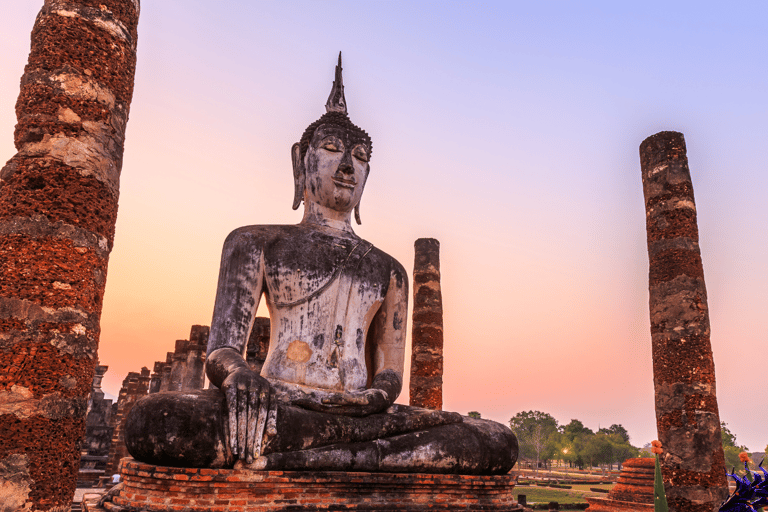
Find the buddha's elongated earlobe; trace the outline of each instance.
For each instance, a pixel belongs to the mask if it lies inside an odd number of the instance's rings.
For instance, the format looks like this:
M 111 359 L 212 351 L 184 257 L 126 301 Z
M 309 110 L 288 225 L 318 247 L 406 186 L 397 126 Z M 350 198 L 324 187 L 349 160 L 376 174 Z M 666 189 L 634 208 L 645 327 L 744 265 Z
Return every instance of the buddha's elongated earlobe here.
M 305 186 L 306 175 L 303 162 L 301 158 L 300 143 L 296 143 L 291 147 L 291 152 L 294 180 L 294 196 L 292 208 L 294 210 L 298 209 L 303 199 Z
M 355 219 L 357 224 L 360 225 L 362 224 L 360 216 L 360 203 L 358 202 L 359 203 L 355 206 L 354 211 Z

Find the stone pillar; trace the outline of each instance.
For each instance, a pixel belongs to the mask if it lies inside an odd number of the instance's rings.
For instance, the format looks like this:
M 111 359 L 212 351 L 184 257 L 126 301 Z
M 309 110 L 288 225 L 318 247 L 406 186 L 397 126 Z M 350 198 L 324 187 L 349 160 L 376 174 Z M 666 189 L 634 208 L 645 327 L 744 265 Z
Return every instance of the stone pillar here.
M 640 146 L 640 154 L 646 211 L 647 236 L 650 268 L 649 276 L 650 310 L 656 413 L 659 439 L 663 445 L 662 470 L 670 510 L 683 511 L 715 511 L 728 494 L 716 396 L 714 364 L 710 342 L 710 330 L 706 292 L 698 238 L 697 218 L 692 185 L 683 135 L 676 132 L 661 132 L 646 139 Z
M 165 392 L 170 390 L 171 379 L 171 375 L 173 363 L 174 353 L 169 351 L 166 356 L 166 360 L 162 368 L 162 374 L 160 379 L 160 383 L 159 392 Z
M 95 486 L 100 477 L 104 475 L 112 438 L 113 430 L 111 423 L 112 400 L 104 398 L 104 394 L 101 388 L 101 383 L 104 373 L 108 370 L 107 366 L 96 365 L 91 396 L 89 402 L 85 433 L 81 447 L 81 454 L 78 481 L 78 486 Z
M 246 361 L 255 373 L 260 373 L 266 358 L 268 352 L 270 339 L 270 319 L 265 317 L 256 317 L 250 335 L 246 350 Z
M 163 375 L 166 364 L 165 362 L 156 361 L 154 364 L 152 373 L 150 379 L 149 389 L 149 393 L 156 393 L 160 391 L 163 380 Z
M 442 410 L 443 337 L 443 322 L 442 299 L 440 284 L 439 240 L 422 238 L 415 241 L 415 259 L 413 275 L 413 291 L 414 297 L 412 331 L 412 353 L 410 377 L 410 405 L 436 410 Z
M 134 80 L 139 0 L 45 0 L 32 31 L 30 56 L 21 81 L 21 90 L 16 106 L 15 145 L 18 152 L 0 171 L 0 300 L 0 502 L 10 508 L 46 510 L 70 506 L 75 490 L 88 398 L 91 388 L 99 336 L 99 323 L 109 255 L 113 243 L 124 138 Z
M 184 375 L 186 372 L 187 356 L 189 341 L 187 340 L 177 340 L 175 343 L 175 349 L 172 358 L 170 378 L 167 391 L 181 391 L 183 383 Z
M 208 326 L 194 325 L 191 330 L 187 355 L 186 370 L 183 380 L 182 387 L 182 391 L 203 389 L 205 380 L 204 368 L 207 349 L 207 344 L 210 330 Z
M 117 406 L 117 411 L 113 418 L 113 423 L 114 427 L 110 451 L 106 469 L 107 475 L 111 475 L 118 472 L 120 459 L 129 456 L 124 441 L 124 434 L 123 430 L 125 419 L 135 402 L 140 398 L 148 394 L 149 383 L 150 379 L 150 372 L 148 368 L 144 367 L 140 373 L 130 372 L 124 380 L 118 397 Z
M 87 452 L 88 455 L 99 456 L 104 456 L 108 455 L 112 434 L 111 421 L 112 399 L 104 399 L 104 393 L 101 388 L 101 381 L 108 368 L 107 366 L 97 365 L 93 381 L 93 386 L 86 419 L 86 429 L 81 452 Z

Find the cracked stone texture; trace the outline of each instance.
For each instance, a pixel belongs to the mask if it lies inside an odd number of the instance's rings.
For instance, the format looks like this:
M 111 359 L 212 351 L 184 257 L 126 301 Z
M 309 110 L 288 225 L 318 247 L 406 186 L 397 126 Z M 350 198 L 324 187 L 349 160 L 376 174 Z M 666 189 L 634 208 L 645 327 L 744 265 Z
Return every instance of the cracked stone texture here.
M 696 208 L 683 135 L 676 132 L 661 132 L 646 139 L 640 146 L 642 177 L 645 201 L 649 264 L 650 310 L 655 396 L 658 436 L 663 445 L 662 470 L 670 511 L 715 511 L 728 494 L 716 396 L 714 364 L 711 346 L 708 308 L 702 261 L 699 247 Z
M 439 241 L 435 239 L 422 238 L 415 241 L 415 259 L 413 277 L 413 292 L 414 296 L 412 338 L 412 353 L 410 377 L 410 405 L 436 410 L 442 410 L 443 339 L 443 322 L 442 299 L 440 284 Z
M 34 24 L 29 60 L 21 80 L 16 112 L 18 121 L 15 132 L 16 155 L 0 170 L 0 285 L 0 468 L 15 467 L 23 478 L 12 477 L 0 470 L 0 503 L 14 503 L 18 510 L 57 510 L 70 505 L 75 491 L 88 397 L 93 380 L 100 329 L 99 324 L 109 254 L 113 241 L 126 125 L 133 88 L 136 54 L 136 30 L 139 12 L 139 0 L 46 0 Z

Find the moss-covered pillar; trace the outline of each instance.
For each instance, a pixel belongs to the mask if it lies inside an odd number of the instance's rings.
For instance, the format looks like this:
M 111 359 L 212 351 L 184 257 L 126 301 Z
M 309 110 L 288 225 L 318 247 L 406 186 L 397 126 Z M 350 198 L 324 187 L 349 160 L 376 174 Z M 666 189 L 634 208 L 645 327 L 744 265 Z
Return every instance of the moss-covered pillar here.
M 440 283 L 439 240 L 429 238 L 422 238 L 415 241 L 415 259 L 413 275 L 413 291 L 414 297 L 412 331 L 412 354 L 410 374 L 410 405 L 437 410 L 442 410 L 443 339 L 443 320 L 442 299 Z
M 721 440 L 707 300 L 699 243 L 695 202 L 683 135 L 676 132 L 661 132 L 646 139 L 640 146 L 640 154 L 645 202 L 649 264 L 650 311 L 656 412 L 658 435 L 664 450 L 661 461 L 669 508 L 679 511 L 712 511 L 717 509 L 727 495 L 724 458 Z
M 119 182 L 126 125 L 133 89 L 139 0 L 46 0 L 32 30 L 30 54 L 16 107 L 18 121 L 15 132 L 16 154 L 0 171 L 0 502 L 10 509 L 50 510 L 71 505 L 76 485 L 87 404 L 97 359 L 100 313 L 117 212 Z

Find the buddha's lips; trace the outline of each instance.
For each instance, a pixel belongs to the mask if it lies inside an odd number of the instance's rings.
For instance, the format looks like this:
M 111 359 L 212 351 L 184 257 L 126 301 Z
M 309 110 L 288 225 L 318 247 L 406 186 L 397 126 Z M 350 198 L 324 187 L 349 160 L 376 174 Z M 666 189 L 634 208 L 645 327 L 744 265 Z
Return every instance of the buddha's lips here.
M 349 188 L 354 188 L 356 184 L 356 183 L 355 179 L 349 180 L 343 178 L 333 177 L 332 180 L 338 185 L 342 187 Z

